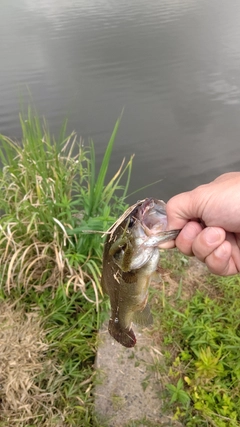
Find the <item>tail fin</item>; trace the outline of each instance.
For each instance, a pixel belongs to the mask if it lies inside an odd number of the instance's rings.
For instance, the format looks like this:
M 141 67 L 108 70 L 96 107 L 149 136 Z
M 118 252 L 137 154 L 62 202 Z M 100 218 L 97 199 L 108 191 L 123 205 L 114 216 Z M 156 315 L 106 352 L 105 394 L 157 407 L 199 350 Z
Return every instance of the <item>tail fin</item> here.
M 136 343 L 136 338 L 134 333 L 132 329 L 126 328 L 121 328 L 121 326 L 117 323 L 110 319 L 108 329 L 111 336 L 118 342 L 124 346 L 128 348 L 134 347 Z

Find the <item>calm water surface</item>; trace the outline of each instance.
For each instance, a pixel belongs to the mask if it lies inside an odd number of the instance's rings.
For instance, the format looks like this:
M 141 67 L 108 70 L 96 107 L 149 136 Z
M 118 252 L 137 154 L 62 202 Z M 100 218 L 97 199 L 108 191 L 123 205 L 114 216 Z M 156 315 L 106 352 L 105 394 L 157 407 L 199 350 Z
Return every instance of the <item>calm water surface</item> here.
M 123 158 L 135 153 L 131 191 L 160 179 L 160 183 L 133 196 L 131 200 L 152 196 L 167 199 L 178 192 L 187 190 L 209 180 L 226 171 L 240 170 L 240 0 L 118 0 L 28 0 L 0 0 L 0 132 L 14 138 L 21 137 L 18 116 L 21 100 L 29 100 L 28 90 L 38 111 L 48 119 L 52 132 L 57 133 L 64 118 L 68 117 L 68 132 L 74 130 L 86 139 L 91 136 L 95 142 L 99 162 L 115 122 L 124 106 L 124 113 L 111 164 L 111 173 L 115 172 Z

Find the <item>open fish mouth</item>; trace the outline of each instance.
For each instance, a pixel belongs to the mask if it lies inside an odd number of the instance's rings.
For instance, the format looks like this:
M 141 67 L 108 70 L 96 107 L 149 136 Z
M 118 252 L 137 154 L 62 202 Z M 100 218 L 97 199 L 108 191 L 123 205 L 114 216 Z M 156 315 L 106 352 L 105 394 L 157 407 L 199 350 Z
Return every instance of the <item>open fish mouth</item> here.
M 139 206 L 137 206 L 130 219 L 129 228 L 133 228 L 133 232 L 136 237 L 143 237 L 146 244 L 146 246 L 156 246 L 165 241 L 175 239 L 181 230 L 174 230 L 166 231 L 167 225 L 167 218 L 165 206 L 165 202 L 151 198 L 146 200 Z
M 136 229 L 135 225 L 138 224 L 138 228 L 142 229 L 146 236 L 150 236 L 162 234 L 163 235 L 168 235 L 168 240 L 175 239 L 181 230 L 176 230 L 166 231 L 167 225 L 166 205 L 164 201 L 152 198 L 146 198 L 148 199 L 141 200 L 136 203 L 128 208 L 118 219 L 103 235 L 108 235 L 108 241 L 111 242 L 120 225 L 125 224 L 128 229 Z
M 165 207 L 160 204 L 159 201 L 152 199 L 146 199 L 142 205 L 137 208 L 138 211 L 136 217 L 140 222 L 146 234 L 156 234 L 162 231 L 165 231 L 167 226 L 166 212 Z

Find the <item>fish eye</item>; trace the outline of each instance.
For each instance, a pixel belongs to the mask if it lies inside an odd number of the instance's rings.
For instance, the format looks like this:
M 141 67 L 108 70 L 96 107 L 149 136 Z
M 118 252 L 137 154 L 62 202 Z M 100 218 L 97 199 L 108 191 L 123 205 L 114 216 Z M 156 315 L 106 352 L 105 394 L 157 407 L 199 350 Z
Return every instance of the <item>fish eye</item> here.
M 132 216 L 129 220 L 128 227 L 129 228 L 133 227 L 134 223 L 135 223 L 135 221 L 133 217 Z

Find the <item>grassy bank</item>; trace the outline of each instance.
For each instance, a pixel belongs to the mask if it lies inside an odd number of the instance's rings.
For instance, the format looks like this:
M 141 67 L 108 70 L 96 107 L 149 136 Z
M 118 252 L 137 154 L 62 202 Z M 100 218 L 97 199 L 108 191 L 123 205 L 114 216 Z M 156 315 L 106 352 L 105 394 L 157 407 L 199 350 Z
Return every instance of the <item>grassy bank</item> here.
M 0 427 L 56 427 L 99 426 L 93 411 L 93 387 L 95 379 L 94 362 L 97 346 L 97 331 L 105 315 L 107 303 L 103 300 L 99 281 L 101 273 L 103 240 L 101 235 L 127 207 L 125 201 L 132 168 L 132 157 L 127 164 L 122 164 L 111 180 L 105 180 L 119 124 L 118 120 L 108 143 L 98 172 L 96 168 L 94 144 L 91 140 L 86 146 L 75 135 L 65 136 L 65 125 L 57 141 L 51 136 L 45 123 L 29 112 L 28 117 L 21 119 L 22 141 L 16 143 L 1 135 L 0 157 L 3 167 L 0 173 L 0 377 Z M 150 299 L 155 324 L 151 333 L 155 343 L 156 362 L 148 369 L 154 369 L 165 386 L 160 399 L 164 399 L 166 411 L 171 413 L 187 427 L 240 427 L 240 364 L 239 360 L 240 334 L 240 277 L 221 278 L 208 274 L 202 266 L 174 250 L 162 252 L 161 263 L 163 281 L 152 286 Z M 160 352 L 164 353 L 164 363 Z
M 165 366 L 156 362 L 155 369 L 160 372 L 165 384 L 165 392 L 163 397 L 166 403 L 166 409 L 174 409 L 175 417 L 188 427 L 240 427 L 240 361 L 239 357 L 240 341 L 240 280 L 239 276 L 223 278 L 209 274 L 200 263 L 182 256 L 176 250 L 163 254 L 161 264 L 164 269 L 163 282 L 155 286 L 152 292 L 152 300 L 154 316 L 154 337 L 156 344 L 164 354 L 166 362 Z
M 103 241 L 101 232 L 106 230 L 126 207 L 125 198 L 131 173 L 132 157 L 127 164 L 122 164 L 112 179 L 107 182 L 106 176 L 119 123 L 118 119 L 106 148 L 105 154 L 98 173 L 96 169 L 94 144 L 91 140 L 86 146 L 73 134 L 65 136 L 66 125 L 62 127 L 60 138 L 56 140 L 50 135 L 45 121 L 41 121 L 29 111 L 28 116 L 20 119 L 22 128 L 22 141 L 16 143 L 1 135 L 0 155 L 3 166 L 0 177 L 0 273 L 0 375 L 1 379 L 0 400 L 0 426 L 18 427 L 43 426 L 84 426 L 95 425 L 91 410 L 94 373 L 93 367 L 96 348 L 96 335 L 104 310 L 104 304 L 98 305 L 101 299 L 100 274 Z

